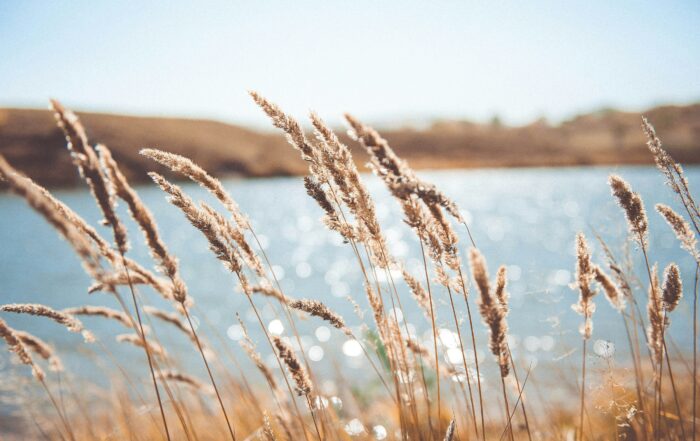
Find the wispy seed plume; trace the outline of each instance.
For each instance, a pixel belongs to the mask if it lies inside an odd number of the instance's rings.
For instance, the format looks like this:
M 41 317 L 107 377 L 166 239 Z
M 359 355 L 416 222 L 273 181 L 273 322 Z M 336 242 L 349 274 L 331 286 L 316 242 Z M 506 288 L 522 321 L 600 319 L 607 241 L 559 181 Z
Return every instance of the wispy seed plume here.
M 631 186 L 622 177 L 615 175 L 610 175 L 609 182 L 613 194 L 624 211 L 629 225 L 630 232 L 642 247 L 646 247 L 646 240 L 648 229 L 648 223 L 645 209 L 641 198 L 638 193 L 633 192 Z
M 64 326 L 69 332 L 81 333 L 86 342 L 94 342 L 94 336 L 89 331 L 85 329 L 82 323 L 76 318 L 70 314 L 63 312 L 57 311 L 45 305 L 39 304 L 7 304 L 0 307 L 2 311 L 43 317 L 48 318 Z

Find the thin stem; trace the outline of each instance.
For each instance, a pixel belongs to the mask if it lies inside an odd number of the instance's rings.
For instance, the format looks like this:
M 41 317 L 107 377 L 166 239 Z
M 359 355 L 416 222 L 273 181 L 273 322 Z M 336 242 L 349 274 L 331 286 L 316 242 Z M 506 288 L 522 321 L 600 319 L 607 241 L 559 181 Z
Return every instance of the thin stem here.
M 182 305 L 184 313 L 194 337 L 195 342 L 203 360 L 209 377 L 217 397 L 229 431 L 229 433 L 233 441 L 236 441 L 235 432 L 228 417 L 226 410 L 207 360 L 205 356 L 198 336 L 193 325 L 188 311 L 184 304 Z
M 177 400 L 175 399 L 166 379 L 162 379 L 162 384 L 168 396 L 188 441 L 191 440 L 188 428 L 184 417 Z M 131 328 L 134 329 L 138 336 L 140 337 L 140 329 L 137 325 L 137 321 L 133 317 L 122 297 L 115 289 L 111 292 L 114 295 L 123 311 L 127 316 L 131 324 Z M 156 360 L 152 358 L 154 368 L 160 372 L 160 369 Z
M 433 338 L 434 350 L 434 357 L 436 373 L 436 384 L 437 404 L 438 426 L 440 425 L 441 417 L 441 393 L 440 378 L 439 357 L 437 341 L 437 332 L 434 308 L 430 280 L 428 272 L 427 263 L 423 241 L 419 240 L 423 262 L 423 266 L 425 275 L 429 299 L 431 322 Z M 475 426 L 476 433 L 478 438 L 478 430 Z
M 481 380 L 480 369 L 479 365 L 475 335 L 470 305 L 468 301 L 466 284 L 463 275 L 462 270 L 460 265 L 458 273 L 462 287 L 462 291 L 467 311 L 474 355 L 476 372 L 477 374 L 477 384 L 479 395 L 480 408 L 482 427 L 482 439 L 485 441 L 485 426 Z
M 665 344 L 664 342 L 661 347 L 662 353 L 659 360 L 657 364 L 656 389 L 657 398 L 658 402 L 657 407 L 656 424 L 660 429 L 661 421 L 661 416 L 663 412 L 662 403 L 662 389 L 663 367 L 663 363 L 664 357 L 663 353 L 665 350 Z M 665 308 L 662 314 L 662 325 L 661 339 L 663 343 L 664 341 L 664 329 L 666 322 L 666 313 Z
M 47 385 L 43 378 L 38 378 L 40 382 L 45 390 L 58 414 L 71 440 L 76 440 L 75 436 L 70 426 L 67 421 L 66 416 L 61 411 L 59 406 L 56 400 Z
M 521 400 L 524 389 L 529 379 L 532 367 L 532 364 L 528 369 L 522 385 L 522 387 L 519 391 L 518 397 L 514 405 L 513 411 L 509 416 L 509 420 L 513 420 L 512 419 L 517 409 L 518 405 Z M 507 426 L 502 432 L 499 438 L 499 441 L 503 438 L 508 430 Z
M 613 418 L 613 424 L 615 428 L 615 440 L 619 440 L 619 434 L 617 420 L 616 410 L 617 404 L 615 390 L 614 375 L 611 362 L 609 358 L 607 360 L 608 368 L 610 379 L 609 378 L 610 383 L 611 401 L 611 410 L 612 410 L 611 414 Z
M 682 439 L 686 439 L 686 436 L 684 427 L 685 425 L 678 397 L 674 378 L 672 370 L 671 363 L 666 344 L 664 339 L 664 351 L 669 373 L 669 377 L 671 382 L 674 399 L 679 419 L 681 430 L 682 435 Z
M 471 384 L 470 375 L 466 360 L 466 355 L 458 319 L 456 314 L 456 310 L 451 290 L 449 283 L 445 285 L 447 289 L 453 317 L 462 355 L 463 366 L 465 371 L 465 377 L 467 382 L 472 413 L 472 417 L 476 427 L 476 414 L 475 414 L 473 397 Z M 482 423 L 482 436 L 485 437 L 485 429 Z M 474 354 L 476 360 L 476 350 L 474 347 Z M 477 436 L 478 438 L 478 431 L 476 431 Z M 479 374 L 477 370 L 477 377 Z
M 126 264 L 125 254 L 121 253 L 122 261 L 127 278 L 134 307 L 138 321 L 140 336 L 142 340 L 147 357 L 152 380 L 164 426 L 167 440 L 171 441 L 169 430 L 161 398 L 154 371 L 152 358 L 149 345 L 146 339 L 144 331 L 141 317 L 129 270 Z
M 350 336 L 351 338 L 358 342 L 358 343 L 362 349 L 365 356 L 369 362 L 377 376 L 378 376 L 385 388 L 389 394 L 389 396 L 394 402 L 396 405 L 396 399 L 390 389 L 384 378 L 379 371 L 376 365 L 371 358 L 364 344 L 360 340 L 356 338 L 354 334 L 351 331 Z
M 700 269 L 700 262 L 696 266 L 694 285 L 693 316 L 693 395 L 692 401 L 693 413 L 692 439 L 696 441 L 696 431 L 697 421 L 696 417 L 697 413 L 696 401 L 697 397 L 697 315 L 698 293 L 698 281 Z
M 304 434 L 306 441 L 309 441 L 307 431 L 303 421 L 303 419 L 290 384 L 281 361 L 277 353 L 275 346 L 270 337 L 259 313 L 249 293 L 245 291 L 245 295 L 249 302 L 263 331 L 267 341 L 271 348 L 281 372 L 291 397 L 291 401 L 294 407 L 301 425 L 301 428 Z M 239 280 L 240 282 L 240 275 Z
M 508 354 L 510 361 L 519 396 L 522 395 L 521 386 L 518 378 L 516 366 L 509 346 L 507 346 Z M 525 401 L 524 396 L 520 400 L 520 407 L 521 407 L 525 424 L 528 435 L 528 440 L 532 441 L 532 439 L 529 422 L 526 410 Z M 517 402 L 514 408 L 517 409 Z
M 586 358 L 587 340 L 585 337 L 582 344 L 583 345 L 582 368 L 582 380 L 581 389 L 580 412 L 580 419 L 579 423 L 580 427 L 580 435 L 579 440 L 583 441 L 584 437 L 584 420 L 585 398 L 585 390 L 586 368 Z
M 635 372 L 635 385 L 637 397 L 638 404 L 641 414 L 644 415 L 644 421 L 647 421 L 646 414 L 644 410 L 644 401 L 641 389 L 643 380 L 641 376 L 641 369 L 639 364 L 638 354 L 635 354 L 635 351 L 631 335 L 625 314 L 622 312 L 621 314 L 625 328 L 626 334 L 630 348 L 634 368 Z
M 514 441 L 514 436 L 511 421 L 512 423 L 512 418 L 508 401 L 505 383 L 505 378 L 501 375 L 502 390 L 504 401 L 505 415 L 507 419 L 506 426 L 508 430 L 511 441 Z
M 312 419 L 319 441 L 323 440 L 324 439 L 321 435 L 319 429 L 316 419 L 316 418 L 310 398 L 307 394 L 305 397 L 309 408 Z

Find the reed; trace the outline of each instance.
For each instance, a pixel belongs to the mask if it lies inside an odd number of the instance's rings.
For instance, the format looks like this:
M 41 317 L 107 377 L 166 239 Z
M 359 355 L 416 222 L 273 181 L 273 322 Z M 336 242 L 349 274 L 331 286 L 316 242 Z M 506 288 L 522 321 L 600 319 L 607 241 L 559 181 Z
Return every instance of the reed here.
M 123 312 L 106 307 L 98 306 L 85 305 L 77 307 L 67 308 L 62 311 L 65 314 L 75 316 L 75 315 L 94 316 L 98 316 L 117 321 L 122 325 L 129 328 L 133 327 L 133 323 L 128 316 L 128 315 Z
M 511 440 L 514 439 L 510 418 L 510 409 L 504 379 L 509 375 L 509 349 L 507 343 L 507 333 L 508 329 L 506 318 L 508 311 L 508 296 L 505 289 L 506 283 L 506 271 L 504 267 L 499 267 L 495 291 L 491 289 L 487 267 L 485 259 L 478 249 L 471 248 L 469 258 L 473 277 L 480 294 L 478 303 L 480 312 L 485 324 L 489 327 L 490 337 L 489 347 L 499 366 L 506 419 L 506 424 Z
M 591 258 L 587 242 L 583 233 L 578 233 L 576 240 L 576 254 L 577 258 L 576 273 L 576 285 L 579 291 L 579 300 L 571 307 L 578 313 L 583 316 L 584 320 L 578 331 L 582 334 L 582 359 L 579 424 L 580 440 L 584 439 L 584 426 L 586 383 L 586 363 L 587 341 L 591 337 L 593 325 L 592 316 L 595 311 L 595 304 L 591 301 L 596 292 L 592 290 L 590 283 L 595 277 L 594 269 L 591 262 Z
M 86 342 L 90 343 L 94 341 L 95 337 L 90 331 L 86 330 L 81 322 L 71 314 L 65 312 L 57 311 L 45 305 L 39 304 L 8 304 L 0 306 L 1 311 L 44 317 L 64 326 L 68 331 L 81 334 Z
M 29 350 L 48 362 L 49 364 L 49 370 L 56 372 L 60 372 L 64 371 L 63 363 L 56 353 L 55 349 L 43 340 L 25 331 L 14 330 L 14 334 Z
M 85 304 L 59 310 L 43 304 L 11 303 L 0 305 L 0 312 L 46 317 L 89 341 L 94 338 L 77 317 L 101 317 L 127 328 L 129 333 L 96 340 L 109 359 L 85 346 L 86 358 L 107 371 L 115 370 L 108 391 L 86 383 L 70 369 L 73 357 L 60 357 L 66 346 L 13 327 L 0 317 L 0 335 L 22 366 L 8 369 L 8 378 L 15 379 L 24 410 L 34 417 L 37 434 L 46 439 L 224 439 L 302 440 L 396 439 L 425 441 L 467 439 L 543 439 L 684 439 L 695 435 L 696 337 L 692 367 L 682 355 L 669 353 L 676 345 L 667 332 L 673 312 L 688 299 L 678 264 L 665 262 L 662 282 L 650 257 L 652 242 L 643 200 L 620 175 L 608 178 L 613 197 L 622 208 L 630 233 L 627 239 L 641 250 L 649 283 L 640 283 L 629 264 L 617 260 L 611 248 L 599 237 L 605 261 L 597 264 L 582 232 L 576 236 L 575 310 L 581 317 L 582 352 L 579 397 L 574 392 L 564 405 L 551 401 L 548 386 L 541 386 L 529 367 L 522 383 L 518 377 L 517 348 L 508 346 L 510 302 L 507 267 L 501 266 L 491 280 L 486 261 L 455 200 L 416 173 L 373 128 L 346 114 L 350 135 L 369 156 L 369 166 L 397 203 L 422 252 L 415 262 L 393 254 L 391 243 L 380 222 L 380 212 L 348 145 L 315 112 L 308 115 L 313 136 L 307 136 L 302 124 L 256 92 L 250 96 L 308 164 L 303 186 L 319 207 L 322 224 L 342 237 L 358 266 L 371 318 L 357 329 L 323 300 L 287 295 L 251 221 L 218 179 L 186 157 L 154 149 L 142 149 L 141 154 L 203 187 L 225 210 L 191 198 L 181 187 L 152 171 L 149 175 L 171 203 L 204 238 L 214 256 L 232 275 L 269 345 L 269 355 L 259 350 L 239 317 L 243 335 L 238 347 L 254 366 L 252 373 L 241 367 L 228 343 L 210 345 L 209 332 L 220 335 L 214 321 L 207 320 L 207 311 L 196 308 L 178 259 L 165 243 L 155 217 L 122 172 L 107 146 L 91 144 L 78 117 L 54 100 L 51 105 L 75 165 L 87 185 L 112 237 L 108 240 L 67 205 L 0 158 L 0 180 L 46 220 L 75 251 L 91 281 L 87 293 L 103 291 L 118 301 L 121 310 Z M 652 126 L 644 119 L 642 125 L 655 162 L 685 210 L 679 213 L 663 203 L 654 206 L 699 269 L 697 238 L 700 217 L 683 170 L 665 151 Z M 336 364 L 330 373 L 308 362 L 307 339 L 299 334 L 296 323 L 306 315 L 322 321 L 359 347 L 377 379 L 365 374 L 350 380 L 344 367 Z M 615 367 L 609 358 L 605 378 L 587 365 L 587 347 L 593 331 L 594 295 L 601 291 L 623 321 L 634 370 Z M 138 376 L 109 350 L 113 340 L 143 349 L 159 406 L 143 401 Z M 181 333 L 201 356 L 208 383 L 185 368 L 188 354 L 168 342 L 170 332 Z M 402 305 L 407 295 L 415 301 L 430 332 L 421 337 Z M 478 346 L 471 315 L 472 300 L 486 326 L 488 345 Z M 152 268 L 128 257 L 131 242 L 140 239 L 149 252 Z M 44 412 L 25 379 L 31 370 L 35 387 L 41 387 L 56 413 Z M 131 238 L 115 207 L 119 198 L 141 233 Z M 287 320 L 289 335 L 271 335 L 262 317 Z M 464 259 L 455 223 L 465 225 L 469 248 Z M 118 292 L 128 286 L 134 307 L 128 307 Z M 466 325 L 475 361 L 467 363 Z M 176 413 L 180 426 L 168 426 L 166 411 Z M 645 290 L 648 301 L 644 315 L 637 299 Z M 525 404 L 525 386 L 540 397 Z M 650 354 L 651 367 L 641 362 L 645 346 Z M 160 295 L 158 306 L 148 301 L 151 290 Z M 554 367 L 552 372 L 565 378 L 568 367 Z M 194 327 L 194 312 L 207 327 Z M 576 390 L 571 381 L 556 390 Z M 482 359 L 486 348 L 495 361 Z M 500 381 L 501 394 L 495 392 L 495 379 Z M 375 391 L 384 386 L 388 399 Z M 262 385 L 252 381 L 251 375 L 260 376 Z M 161 400 L 160 388 L 167 392 L 167 401 Z M 231 363 L 218 356 L 222 348 Z M 420 278 L 412 273 L 422 263 Z M 603 382 L 612 388 L 600 394 Z M 693 302 L 697 298 L 697 270 Z M 653 376 L 653 388 L 644 380 Z M 362 312 L 353 295 L 351 302 Z

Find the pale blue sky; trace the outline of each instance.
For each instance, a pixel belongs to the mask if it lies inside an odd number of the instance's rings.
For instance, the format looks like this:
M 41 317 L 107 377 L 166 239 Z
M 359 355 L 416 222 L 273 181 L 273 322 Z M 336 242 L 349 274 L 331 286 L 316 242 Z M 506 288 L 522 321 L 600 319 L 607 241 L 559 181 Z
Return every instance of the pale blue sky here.
M 497 113 L 510 123 L 523 123 L 542 115 L 557 120 L 607 105 L 636 111 L 660 103 L 685 103 L 700 101 L 700 1 L 631 2 L 623 1 L 480 2 L 454 1 L 253 1 L 249 2 L 111 1 L 23 1 L 0 1 L 0 106 L 45 106 L 48 97 L 56 97 L 75 109 L 142 114 L 189 116 L 256 124 L 266 123 L 246 95 L 246 89 L 258 90 L 300 117 L 311 107 L 333 122 L 345 110 L 377 123 L 442 117 L 486 120 Z

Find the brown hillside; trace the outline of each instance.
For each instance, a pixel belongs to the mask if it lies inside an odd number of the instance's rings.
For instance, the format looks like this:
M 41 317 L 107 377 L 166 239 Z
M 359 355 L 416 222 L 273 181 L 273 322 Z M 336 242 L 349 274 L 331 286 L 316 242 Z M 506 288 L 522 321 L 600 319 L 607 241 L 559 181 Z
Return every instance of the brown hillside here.
M 384 135 L 399 154 L 417 168 L 499 167 L 611 164 L 645 164 L 651 162 L 640 127 L 640 114 L 609 110 L 580 116 L 554 127 L 540 121 L 521 127 L 506 127 L 495 124 L 488 125 L 457 121 L 440 121 L 423 130 L 407 128 L 384 131 Z M 216 175 L 267 176 L 304 173 L 305 165 L 280 134 L 259 132 L 220 122 L 199 120 L 121 116 L 80 112 L 80 116 L 92 141 L 108 145 L 130 179 L 144 182 L 147 170 L 159 170 L 155 165 L 138 154 L 140 147 L 155 147 L 186 155 Z M 0 152 L 14 165 L 42 183 L 51 186 L 69 186 L 79 182 L 65 150 L 65 142 L 49 111 L 38 110 L 0 109 Z M 656 127 L 668 150 L 680 161 L 686 163 L 700 163 L 700 104 L 686 106 L 669 106 L 654 108 L 644 113 Z M 355 150 L 355 144 L 346 139 Z

